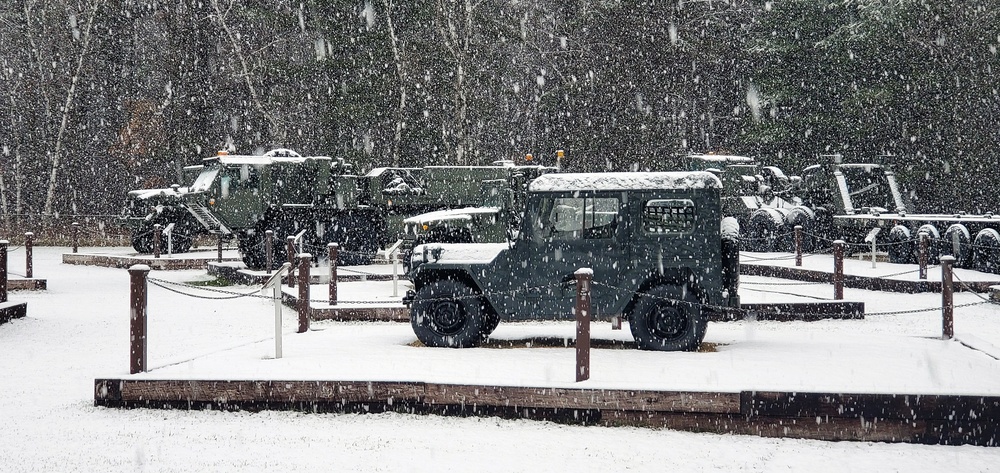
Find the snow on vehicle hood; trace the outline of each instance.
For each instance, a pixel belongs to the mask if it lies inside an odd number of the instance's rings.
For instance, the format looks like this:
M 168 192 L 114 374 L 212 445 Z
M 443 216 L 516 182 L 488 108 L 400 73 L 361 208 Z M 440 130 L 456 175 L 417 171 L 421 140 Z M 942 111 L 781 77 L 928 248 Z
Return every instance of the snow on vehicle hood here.
M 412 254 L 414 260 L 423 259 L 423 254 L 427 254 L 426 262 L 432 262 L 454 264 L 484 264 L 492 262 L 501 252 L 509 248 L 507 243 L 454 243 L 450 244 L 436 243 L 430 243 L 415 247 Z
M 422 224 L 448 220 L 471 220 L 474 215 L 493 214 L 499 213 L 499 207 L 468 207 L 466 208 L 441 210 L 430 212 L 407 218 L 404 221 L 405 224 Z
M 188 188 L 182 187 L 175 190 L 174 188 L 146 189 L 135 190 L 127 192 L 129 195 L 137 199 L 148 199 L 159 196 L 165 196 L 176 197 L 187 193 Z
M 535 192 L 587 190 L 630 190 L 637 189 L 641 190 L 722 188 L 721 181 L 712 173 L 702 171 L 698 172 L 634 172 L 545 174 L 535 179 L 530 185 L 529 190 Z

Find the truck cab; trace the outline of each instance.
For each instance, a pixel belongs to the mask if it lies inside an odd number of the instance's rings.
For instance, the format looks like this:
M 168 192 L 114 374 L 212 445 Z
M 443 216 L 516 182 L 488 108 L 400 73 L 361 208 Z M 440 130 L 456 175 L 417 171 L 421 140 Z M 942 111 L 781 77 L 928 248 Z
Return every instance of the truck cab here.
M 410 263 L 414 289 L 405 301 L 411 308 L 411 324 L 417 337 L 427 346 L 472 347 L 486 339 L 500 321 L 571 320 L 576 292 L 574 273 L 580 268 L 592 269 L 594 283 L 591 291 L 592 319 L 603 321 L 619 315 L 628 320 L 639 348 L 655 350 L 695 350 L 705 335 L 707 313 L 737 300 L 735 283 L 725 287 L 723 251 L 719 178 L 708 172 L 658 172 L 642 173 L 544 174 L 530 183 L 520 229 L 509 242 L 489 244 L 426 244 L 414 248 Z

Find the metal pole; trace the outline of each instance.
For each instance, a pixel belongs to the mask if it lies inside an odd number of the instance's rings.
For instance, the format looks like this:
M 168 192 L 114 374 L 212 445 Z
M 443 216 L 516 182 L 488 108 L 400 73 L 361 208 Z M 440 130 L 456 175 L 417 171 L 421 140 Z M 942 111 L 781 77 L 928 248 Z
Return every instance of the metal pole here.
M 943 339 L 952 339 L 954 335 L 953 320 L 954 307 L 953 294 L 953 272 L 952 267 L 956 259 L 950 255 L 940 257 L 942 276 L 942 309 Z
M 398 248 L 392 251 L 393 271 L 393 292 L 392 297 L 398 297 L 398 283 L 399 279 L 398 274 L 398 266 L 399 262 L 398 259 L 399 253 Z
M 153 246 L 154 258 L 160 258 L 161 244 L 161 230 L 162 226 L 159 224 L 155 224 L 153 232 Z
M 291 268 L 295 268 L 295 257 L 294 236 L 286 236 L 286 253 L 287 261 L 291 266 Z M 295 287 L 295 278 L 291 270 L 287 276 L 287 281 L 288 287 Z
M 333 306 L 337 304 L 338 292 L 338 281 L 337 262 L 339 247 L 338 243 L 328 243 L 329 279 L 328 285 L 329 289 L 329 305 Z
M 844 248 L 845 242 L 842 240 L 837 240 L 833 242 L 834 266 L 834 272 L 833 276 L 834 290 L 834 300 L 843 300 L 843 287 L 844 277 L 843 268 Z
M 590 376 L 590 325 L 591 319 L 590 286 L 593 276 L 592 270 L 585 268 L 581 268 L 574 273 L 577 283 L 577 295 L 575 309 L 576 323 L 577 321 L 575 350 L 576 354 L 576 382 L 588 380 Z
M 72 226 L 72 253 L 78 253 L 79 241 L 79 223 L 73 221 Z
M 271 230 L 267 230 L 265 233 L 265 237 L 266 263 L 266 270 L 269 274 L 274 265 L 273 242 L 273 238 L 274 232 Z
M 298 276 L 299 280 L 298 302 L 297 306 L 299 319 L 298 329 L 298 333 L 303 333 L 309 330 L 310 294 L 310 272 L 311 254 L 302 252 L 299 256 L 299 272 Z
M 876 242 L 876 238 L 874 235 L 871 241 L 871 258 L 872 268 L 875 269 L 876 267 L 876 253 L 877 249 Z
M 926 280 L 927 278 L 928 250 L 929 244 L 928 245 L 929 236 L 927 232 L 919 232 L 919 250 L 918 254 L 919 272 L 919 280 Z
M 802 236 L 803 228 L 801 225 L 797 225 L 794 227 L 795 249 L 795 266 L 799 267 L 802 266 Z
M 5 240 L 0 240 L 0 303 L 4 303 L 8 301 L 8 256 L 7 252 L 9 244 L 9 241 Z
M 147 371 L 147 276 L 150 270 L 148 265 L 134 265 L 129 268 L 130 278 L 130 373 L 134 374 Z
M 281 284 L 277 282 L 272 286 L 275 312 L 275 358 L 277 359 L 282 357 L 282 322 L 281 293 Z
M 25 232 L 25 242 L 26 264 L 25 277 L 29 279 L 33 278 L 33 232 Z

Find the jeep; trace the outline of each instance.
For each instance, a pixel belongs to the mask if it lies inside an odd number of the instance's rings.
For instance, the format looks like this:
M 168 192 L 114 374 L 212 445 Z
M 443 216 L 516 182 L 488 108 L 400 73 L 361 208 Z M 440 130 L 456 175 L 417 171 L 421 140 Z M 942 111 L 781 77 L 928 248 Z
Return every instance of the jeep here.
M 417 246 L 411 255 L 411 277 L 414 287 L 403 300 L 410 308 L 411 325 L 419 341 L 430 347 L 473 347 L 485 341 L 501 321 L 572 320 L 576 293 L 574 272 L 582 267 L 592 269 L 591 316 L 593 320 L 627 319 L 638 348 L 667 351 L 697 349 L 704 337 L 709 312 L 738 304 L 737 283 L 738 251 L 723 251 L 720 199 L 721 181 L 710 172 L 652 172 L 640 173 L 544 174 L 530 183 L 522 225 L 505 244 L 437 243 Z

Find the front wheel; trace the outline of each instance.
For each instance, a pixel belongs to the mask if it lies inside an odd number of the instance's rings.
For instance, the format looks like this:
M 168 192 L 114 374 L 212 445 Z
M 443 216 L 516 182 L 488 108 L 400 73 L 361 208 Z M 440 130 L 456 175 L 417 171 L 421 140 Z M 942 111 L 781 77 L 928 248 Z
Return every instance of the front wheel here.
M 630 328 L 639 349 L 662 351 L 693 351 L 697 349 L 704 338 L 707 326 L 707 319 L 697 298 L 688 288 L 670 285 L 660 285 L 641 295 L 631 313 Z
M 427 346 L 436 347 L 466 348 L 479 345 L 491 331 L 491 322 L 489 309 L 485 307 L 482 297 L 466 284 L 451 279 L 441 279 L 424 284 L 416 293 L 412 302 L 410 315 L 412 327 L 417 338 Z

